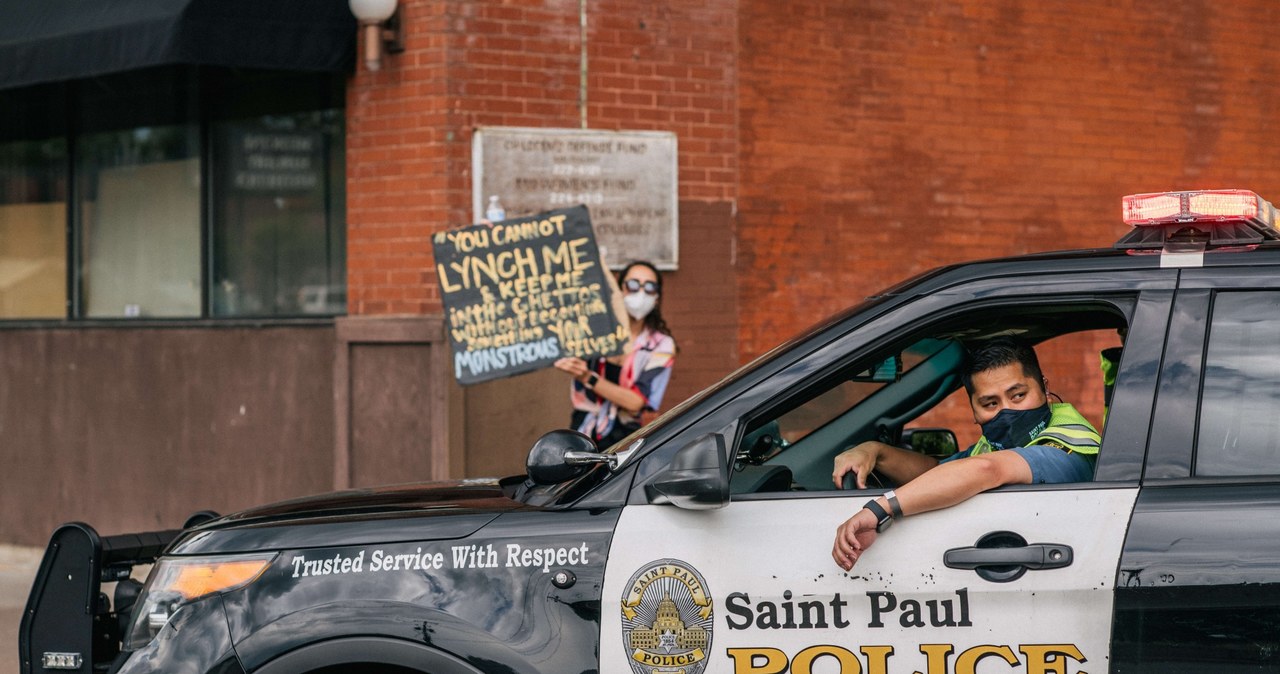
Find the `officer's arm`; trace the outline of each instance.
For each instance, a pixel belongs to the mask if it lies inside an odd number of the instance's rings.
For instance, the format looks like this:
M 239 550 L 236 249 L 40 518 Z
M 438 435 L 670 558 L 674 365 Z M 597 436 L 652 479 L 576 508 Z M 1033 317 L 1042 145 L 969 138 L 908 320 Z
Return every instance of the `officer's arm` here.
M 894 491 L 903 515 L 907 516 L 952 506 L 986 490 L 1007 484 L 1025 484 L 1031 482 L 1031 470 L 1025 459 L 1013 451 L 998 451 L 939 464 Z M 876 540 L 876 517 L 863 507 L 837 528 L 832 554 L 834 560 L 843 569 L 850 570 L 859 558 Z M 892 512 L 891 505 L 881 496 L 875 499 L 885 512 Z
M 1014 451 L 998 451 L 969 457 L 940 464 L 894 491 L 905 516 L 948 507 L 959 503 L 981 492 L 1008 484 L 1027 484 L 1031 482 L 1031 469 L 1025 459 Z

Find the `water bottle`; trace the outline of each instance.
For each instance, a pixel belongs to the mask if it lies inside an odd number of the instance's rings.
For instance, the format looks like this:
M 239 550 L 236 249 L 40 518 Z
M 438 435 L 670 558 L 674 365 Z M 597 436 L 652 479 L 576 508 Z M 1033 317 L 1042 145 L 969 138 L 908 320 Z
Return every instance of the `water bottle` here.
M 485 214 L 485 218 L 491 222 L 497 222 L 505 219 L 505 211 L 499 200 L 499 195 L 490 195 Z

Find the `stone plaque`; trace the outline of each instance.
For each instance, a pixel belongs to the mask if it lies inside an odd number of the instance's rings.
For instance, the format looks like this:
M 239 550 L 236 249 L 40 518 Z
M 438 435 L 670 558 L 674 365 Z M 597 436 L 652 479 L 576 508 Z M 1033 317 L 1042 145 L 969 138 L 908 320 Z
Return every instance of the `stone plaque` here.
M 473 138 L 473 210 L 476 221 L 484 217 L 491 196 L 497 195 L 508 219 L 581 204 L 588 207 L 600 249 L 610 267 L 618 269 L 631 259 L 646 259 L 665 271 L 678 268 L 677 143 L 673 132 L 611 131 L 503 127 L 478 128 Z

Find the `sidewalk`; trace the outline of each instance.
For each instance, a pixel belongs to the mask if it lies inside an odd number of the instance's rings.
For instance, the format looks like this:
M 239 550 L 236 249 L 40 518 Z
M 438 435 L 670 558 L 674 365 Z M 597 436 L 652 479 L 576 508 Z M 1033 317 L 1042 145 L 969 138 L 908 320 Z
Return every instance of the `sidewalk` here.
M 0 544 L 0 674 L 17 674 L 19 670 L 17 642 L 20 620 L 43 550 L 39 548 L 30 548 Z

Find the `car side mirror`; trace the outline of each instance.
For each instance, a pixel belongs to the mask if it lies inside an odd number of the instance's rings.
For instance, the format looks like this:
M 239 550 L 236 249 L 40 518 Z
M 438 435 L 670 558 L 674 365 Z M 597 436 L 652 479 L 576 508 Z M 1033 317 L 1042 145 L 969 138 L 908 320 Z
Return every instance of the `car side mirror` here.
M 678 451 L 668 465 L 646 489 L 652 503 L 670 503 L 681 508 L 699 510 L 720 508 L 727 504 L 730 498 L 728 456 L 724 435 L 717 433 L 709 433 L 698 438 Z
M 959 452 L 957 437 L 950 429 L 940 428 L 918 428 L 916 429 L 904 429 L 902 438 L 902 442 L 904 446 L 916 452 L 932 457 L 941 459 L 949 457 Z
M 530 480 L 539 485 L 551 485 L 560 483 L 579 476 L 586 472 L 590 466 L 599 463 L 607 463 L 612 469 L 616 464 L 618 458 L 614 455 L 601 454 L 593 441 L 585 434 L 575 431 L 562 429 L 549 432 L 538 439 L 531 448 L 526 463 L 526 471 Z

